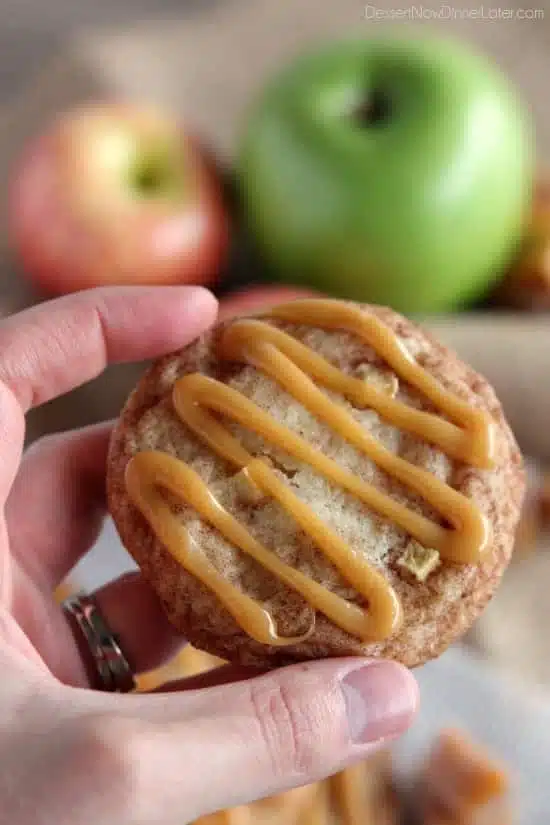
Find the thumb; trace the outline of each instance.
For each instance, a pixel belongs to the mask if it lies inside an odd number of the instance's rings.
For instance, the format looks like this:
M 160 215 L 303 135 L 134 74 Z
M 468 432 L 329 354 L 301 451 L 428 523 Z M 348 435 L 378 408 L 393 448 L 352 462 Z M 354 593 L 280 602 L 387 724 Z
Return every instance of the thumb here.
M 408 670 L 393 662 L 352 659 L 338 659 L 292 666 L 244 681 L 176 694 L 135 697 L 130 714 L 148 722 L 139 731 L 131 749 L 139 763 L 139 781 L 133 801 L 140 804 L 138 822 L 158 822 L 159 809 L 188 821 L 202 815 L 274 794 L 295 786 L 309 783 L 336 772 L 351 762 L 368 757 L 378 748 L 406 730 L 412 721 L 418 702 L 416 682 Z M 143 704 L 137 714 L 136 701 Z

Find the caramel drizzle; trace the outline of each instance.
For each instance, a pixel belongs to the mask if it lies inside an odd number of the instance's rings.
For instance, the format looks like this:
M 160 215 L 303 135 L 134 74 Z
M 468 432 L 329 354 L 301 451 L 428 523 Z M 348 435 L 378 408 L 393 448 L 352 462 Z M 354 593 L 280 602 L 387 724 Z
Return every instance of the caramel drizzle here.
M 284 562 L 252 537 L 246 529 L 220 505 L 196 472 L 177 458 L 155 451 L 137 453 L 127 466 L 126 481 L 129 496 L 174 558 L 211 590 L 243 629 L 261 643 L 282 646 L 303 641 L 313 631 L 315 618 L 304 636 L 280 638 L 269 613 L 257 602 L 229 583 L 198 549 L 161 494 L 163 487 L 182 499 L 229 541 L 262 565 L 342 629 L 364 641 L 385 639 L 395 631 L 401 620 L 400 602 L 389 582 L 326 526 L 261 459 L 253 457 L 212 413 L 227 417 L 266 439 L 361 500 L 369 508 L 400 526 L 422 545 L 436 549 L 444 559 L 461 564 L 478 562 L 489 543 L 488 523 L 473 502 L 426 471 L 392 453 L 370 435 L 344 407 L 332 401 L 317 385 L 340 394 L 356 405 L 372 408 L 386 421 L 429 442 L 454 458 L 484 469 L 493 466 L 493 428 L 489 416 L 448 392 L 413 359 L 396 336 L 379 319 L 347 304 L 329 300 L 301 300 L 270 309 L 269 316 L 285 321 L 353 333 L 380 355 L 400 378 L 422 393 L 447 419 L 409 407 L 359 379 L 348 376 L 290 335 L 262 320 L 237 320 L 223 332 L 219 345 L 220 358 L 247 363 L 266 373 L 315 416 L 329 426 L 391 476 L 425 499 L 450 526 L 443 526 L 406 507 L 345 469 L 267 414 L 239 392 L 217 380 L 196 373 L 178 379 L 173 390 L 173 405 L 182 422 L 218 455 L 243 470 L 264 493 L 274 498 L 313 540 L 351 586 L 368 602 L 368 612 L 336 595 Z

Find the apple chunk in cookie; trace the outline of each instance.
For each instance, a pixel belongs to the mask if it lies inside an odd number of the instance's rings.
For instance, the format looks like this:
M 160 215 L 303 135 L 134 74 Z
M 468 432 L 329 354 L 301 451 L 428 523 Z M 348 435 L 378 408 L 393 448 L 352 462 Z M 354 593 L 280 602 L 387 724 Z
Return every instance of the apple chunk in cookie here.
M 161 598 L 170 619 L 192 643 L 223 658 L 263 666 L 323 656 L 348 655 L 389 656 L 412 667 L 438 655 L 474 621 L 492 595 L 511 556 L 524 485 L 520 454 L 491 387 L 478 375 L 420 329 L 391 310 L 326 299 L 303 299 L 272 307 L 263 314 L 226 321 L 191 346 L 152 365 L 130 398 L 112 435 L 108 473 L 109 506 L 121 538 Z

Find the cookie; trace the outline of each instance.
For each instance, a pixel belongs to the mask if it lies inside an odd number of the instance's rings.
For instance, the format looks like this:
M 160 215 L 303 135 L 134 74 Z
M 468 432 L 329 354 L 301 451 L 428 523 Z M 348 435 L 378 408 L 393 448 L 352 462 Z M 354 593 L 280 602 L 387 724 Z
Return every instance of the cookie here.
M 130 397 L 113 432 L 108 463 L 108 504 L 122 541 L 160 597 L 169 619 L 192 644 L 224 659 L 266 668 L 318 657 L 357 655 L 388 657 L 413 667 L 439 655 L 474 622 L 492 595 L 511 556 L 524 488 L 522 458 L 495 394 L 486 381 L 420 328 L 388 309 L 324 299 L 305 299 L 284 304 L 258 316 L 225 321 L 186 349 L 158 361 L 146 373 Z

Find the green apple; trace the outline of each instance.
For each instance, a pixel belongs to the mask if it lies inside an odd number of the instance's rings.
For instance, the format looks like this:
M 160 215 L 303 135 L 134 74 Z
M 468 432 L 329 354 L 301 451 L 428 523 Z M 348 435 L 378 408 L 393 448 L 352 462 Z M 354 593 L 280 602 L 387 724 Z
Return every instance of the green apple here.
M 301 57 L 270 84 L 250 112 L 238 158 L 238 174 L 246 220 L 268 263 L 281 279 L 327 291 L 346 298 L 386 304 L 404 312 L 417 313 L 451 310 L 480 297 L 500 276 L 521 235 L 530 199 L 533 157 L 530 121 L 505 77 L 488 60 L 451 40 L 394 38 L 346 42 Z

